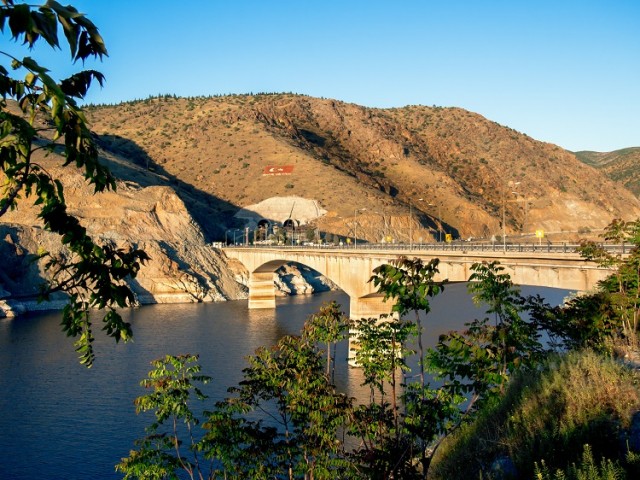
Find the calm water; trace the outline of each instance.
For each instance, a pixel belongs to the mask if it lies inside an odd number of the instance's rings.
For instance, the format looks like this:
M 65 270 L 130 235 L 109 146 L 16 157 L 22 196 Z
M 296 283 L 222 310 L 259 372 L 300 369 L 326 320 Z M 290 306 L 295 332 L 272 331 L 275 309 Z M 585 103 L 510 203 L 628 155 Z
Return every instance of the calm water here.
M 96 363 L 90 371 L 78 364 L 71 340 L 61 333 L 59 313 L 52 313 L 0 320 L 0 479 L 103 479 L 120 478 L 113 468 L 132 449 L 134 439 L 142 437 L 150 417 L 135 415 L 133 399 L 144 392 L 138 383 L 150 369 L 149 362 L 166 354 L 199 353 L 203 372 L 215 380 L 205 388 L 212 402 L 225 397 L 227 388 L 239 382 L 246 364 L 244 358 L 261 345 L 271 345 L 285 334 L 298 334 L 305 319 L 323 303 L 336 299 L 348 312 L 348 299 L 343 293 L 331 292 L 309 296 L 292 297 L 279 300 L 276 311 L 248 311 L 246 301 L 205 304 L 147 306 L 126 312 L 126 319 L 133 324 L 135 342 L 127 344 L 117 344 L 104 338 L 96 324 Z M 426 323 L 425 344 L 433 345 L 441 333 L 461 327 L 466 321 L 482 316 L 482 312 L 474 307 L 464 285 L 448 285 L 444 294 L 433 299 L 431 312 Z M 342 359 L 335 376 L 338 389 L 358 398 L 365 398 L 367 392 L 359 386 L 362 381 L 360 370 L 346 367 L 347 346 L 345 341 L 339 348 L 338 357 Z M 553 289 L 536 289 L 551 303 L 560 303 L 567 292 Z M 534 293 L 524 288 L 523 293 Z

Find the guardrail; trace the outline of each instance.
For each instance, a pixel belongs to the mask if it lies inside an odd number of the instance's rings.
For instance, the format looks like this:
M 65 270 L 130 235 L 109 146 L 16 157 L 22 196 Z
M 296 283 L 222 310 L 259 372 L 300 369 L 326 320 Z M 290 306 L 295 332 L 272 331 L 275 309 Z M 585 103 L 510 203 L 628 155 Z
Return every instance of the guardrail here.
M 364 243 L 359 242 L 357 246 L 346 244 L 342 245 L 322 244 L 289 244 L 285 245 L 251 244 L 221 245 L 221 248 L 258 248 L 281 249 L 337 250 L 342 251 L 367 250 L 389 250 L 405 252 L 423 251 L 478 252 L 518 252 L 561 253 L 565 254 L 576 253 L 579 244 L 557 243 L 548 243 L 544 244 L 534 243 L 512 243 L 502 244 L 495 243 L 473 242 L 431 243 L 427 244 L 421 243 L 412 244 Z M 613 254 L 626 254 L 632 246 L 625 244 L 600 244 L 606 251 Z

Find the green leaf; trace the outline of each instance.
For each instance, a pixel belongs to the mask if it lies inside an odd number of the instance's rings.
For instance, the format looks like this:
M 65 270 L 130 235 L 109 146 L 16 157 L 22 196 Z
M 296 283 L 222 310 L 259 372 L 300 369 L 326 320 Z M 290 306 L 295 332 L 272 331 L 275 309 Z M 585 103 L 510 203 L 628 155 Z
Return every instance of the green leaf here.
M 59 45 L 57 35 L 57 27 L 56 18 L 51 9 L 50 9 L 45 6 L 41 6 L 39 10 L 31 13 L 35 28 L 33 29 L 40 34 L 51 47 L 59 48 Z
M 30 7 L 25 4 L 20 4 L 16 5 L 13 5 L 9 12 L 9 25 L 12 34 L 12 38 L 16 40 L 21 36 L 29 32 L 33 29 L 33 22 L 30 15 Z M 26 38 L 24 43 L 29 43 L 30 47 L 34 45 L 31 42 L 30 44 Z

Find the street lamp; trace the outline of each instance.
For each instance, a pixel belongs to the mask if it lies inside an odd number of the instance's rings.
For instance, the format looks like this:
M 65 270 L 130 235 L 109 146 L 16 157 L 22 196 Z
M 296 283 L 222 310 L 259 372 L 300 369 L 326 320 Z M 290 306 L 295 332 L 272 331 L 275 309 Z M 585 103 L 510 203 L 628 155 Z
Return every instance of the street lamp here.
M 410 208 L 409 222 L 410 222 L 409 228 L 410 226 L 409 242 L 410 240 L 409 250 L 411 251 L 413 247 L 413 242 L 412 235 L 413 237 L 412 220 L 412 203 L 410 200 L 409 204 Z M 423 199 L 419 197 L 418 201 L 423 201 Z
M 226 230 L 225 231 L 225 245 L 228 245 L 228 233 L 231 232 L 233 233 L 233 243 L 235 246 L 236 238 L 236 232 L 240 230 L 236 229 L 228 229 Z
M 354 248 L 358 247 L 357 246 L 357 215 L 358 211 L 363 211 L 367 210 L 366 208 L 356 209 L 358 208 L 354 209 Z
M 432 206 L 437 206 L 438 208 L 438 225 L 437 223 L 438 231 L 438 242 L 441 242 L 442 224 L 442 218 L 441 214 L 442 202 L 437 205 L 430 203 L 427 205 Z
M 385 243 L 388 233 L 387 219 L 385 213 L 384 207 L 381 208 L 382 212 L 374 211 L 373 213 L 380 215 L 381 215 L 383 222 L 382 232 L 382 236 L 380 242 L 381 243 Z
M 506 252 L 506 203 L 507 189 L 503 189 L 503 209 L 502 216 L 503 236 L 503 252 Z M 510 189 L 520 184 L 522 182 L 517 182 L 509 181 L 507 185 Z M 514 193 L 516 192 L 511 192 Z
M 389 234 L 390 228 L 389 224 L 390 220 L 390 217 L 387 217 L 386 214 L 384 207 L 382 207 L 382 212 L 384 227 L 383 233 L 383 237 L 385 241 L 386 242 L 390 236 L 390 232 Z
M 523 237 L 526 233 L 526 229 L 528 213 L 529 199 L 527 199 L 526 195 L 518 192 L 512 192 L 516 195 L 517 199 L 518 204 L 519 203 L 521 197 L 523 204 L 523 214 L 524 216 L 521 228 L 521 234 Z
M 441 216 L 442 203 L 439 203 L 438 208 L 438 217 L 439 221 L 438 230 L 438 237 L 440 243 L 442 241 L 441 237 L 443 228 L 442 225 L 442 214 Z

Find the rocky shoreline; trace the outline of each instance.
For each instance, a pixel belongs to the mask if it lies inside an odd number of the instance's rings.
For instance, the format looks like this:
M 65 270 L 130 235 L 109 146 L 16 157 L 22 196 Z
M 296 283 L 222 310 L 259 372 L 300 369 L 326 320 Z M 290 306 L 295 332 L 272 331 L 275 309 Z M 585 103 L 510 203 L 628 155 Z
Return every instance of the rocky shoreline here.
M 284 265 L 276 274 L 274 280 L 277 295 L 281 296 L 296 295 L 305 295 L 338 289 L 331 281 L 311 270 L 295 265 Z M 66 298 L 58 298 L 40 302 L 37 297 L 32 297 L 20 299 L 12 297 L 10 293 L 0 289 L 0 318 L 11 318 L 33 312 L 56 311 L 62 310 L 67 303 Z M 146 293 L 136 295 L 136 306 L 159 304 L 177 304 L 239 300 L 247 298 L 246 293 L 235 298 L 225 298 L 221 296 L 207 296 L 199 300 L 196 292 L 176 292 L 174 293 L 164 293 L 153 295 Z

